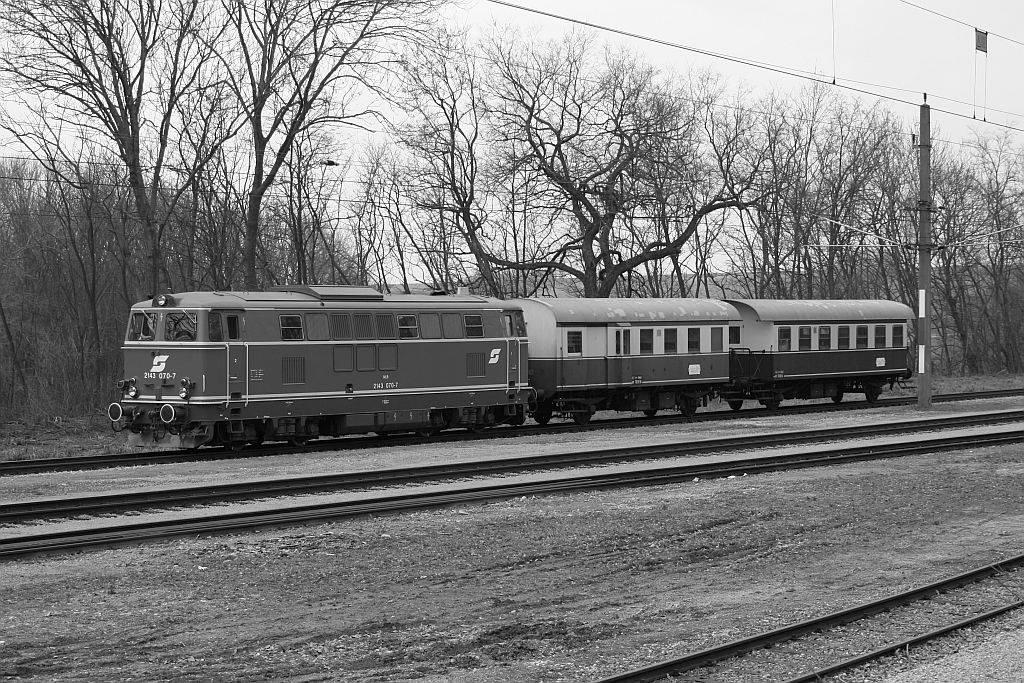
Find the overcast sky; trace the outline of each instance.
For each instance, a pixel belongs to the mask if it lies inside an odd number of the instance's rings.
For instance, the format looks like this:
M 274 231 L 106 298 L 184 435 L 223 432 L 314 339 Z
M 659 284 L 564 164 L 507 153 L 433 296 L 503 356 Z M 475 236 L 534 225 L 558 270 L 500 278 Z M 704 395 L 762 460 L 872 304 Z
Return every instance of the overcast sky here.
M 949 139 L 969 138 L 973 127 L 986 134 L 1001 130 L 994 126 L 971 122 L 971 116 L 1024 128 L 1024 0 L 696 0 L 508 0 L 515 4 L 694 48 L 804 72 L 819 73 L 838 82 L 911 103 L 888 102 L 891 109 L 909 121 L 916 121 L 923 93 L 928 92 L 933 124 Z M 805 83 L 802 79 L 605 32 L 609 41 L 627 44 L 646 55 L 651 62 L 684 71 L 691 66 L 708 66 L 727 77 L 733 86 L 743 83 L 794 92 Z M 571 23 L 483 0 L 468 0 L 467 9 L 453 12 L 453 19 L 475 25 L 511 21 L 553 35 L 572 29 Z M 987 55 L 975 49 L 975 27 L 989 32 Z M 966 115 L 967 119 L 944 113 L 939 109 Z

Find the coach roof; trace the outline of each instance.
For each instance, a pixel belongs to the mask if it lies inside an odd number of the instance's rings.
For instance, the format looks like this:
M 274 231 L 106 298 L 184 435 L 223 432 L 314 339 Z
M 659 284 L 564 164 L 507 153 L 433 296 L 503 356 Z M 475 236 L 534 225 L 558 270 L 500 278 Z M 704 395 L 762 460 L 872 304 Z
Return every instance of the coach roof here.
M 726 302 L 707 299 L 606 299 L 546 298 L 538 299 L 514 300 L 524 307 L 535 305 L 548 309 L 554 316 L 559 324 L 574 324 L 583 325 L 592 324 L 693 322 L 714 322 L 725 323 L 731 320 L 740 320 L 736 309 Z
M 905 320 L 913 317 L 913 309 L 901 303 L 883 300 L 818 300 L 814 301 L 754 299 L 731 299 L 727 300 L 748 317 L 751 312 L 759 321 L 818 321 L 827 322 L 889 320 Z

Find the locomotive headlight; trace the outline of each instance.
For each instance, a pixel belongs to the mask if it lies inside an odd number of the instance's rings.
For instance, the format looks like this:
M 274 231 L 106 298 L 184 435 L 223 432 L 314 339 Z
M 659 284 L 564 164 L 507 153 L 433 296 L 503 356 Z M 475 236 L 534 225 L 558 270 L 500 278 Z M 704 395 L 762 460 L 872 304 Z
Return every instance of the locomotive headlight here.
M 127 389 L 126 393 L 129 398 L 133 399 L 138 396 L 139 392 L 136 386 L 132 385 Z
M 154 304 L 159 307 L 166 307 L 175 305 L 175 301 L 174 297 L 169 294 L 161 294 L 154 299 Z
M 178 392 L 179 397 L 184 400 L 189 398 L 192 389 L 194 385 L 188 378 L 181 379 L 181 387 Z

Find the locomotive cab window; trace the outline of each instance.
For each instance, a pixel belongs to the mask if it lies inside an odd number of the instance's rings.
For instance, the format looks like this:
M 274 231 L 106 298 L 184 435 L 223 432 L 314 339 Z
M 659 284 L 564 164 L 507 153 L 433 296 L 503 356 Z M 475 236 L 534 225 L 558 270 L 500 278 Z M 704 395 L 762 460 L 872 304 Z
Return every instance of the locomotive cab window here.
M 838 326 L 838 341 L 837 348 L 841 350 L 850 349 L 850 337 L 849 326 Z
M 212 342 L 219 342 L 223 341 L 223 331 L 221 314 L 217 312 L 210 312 L 208 315 L 208 340 Z
M 677 340 L 677 328 L 666 328 L 664 332 L 664 354 L 676 354 L 678 349 Z
M 280 315 L 281 340 L 302 340 L 304 337 L 302 323 L 302 316 L 298 315 Z
M 904 346 L 903 331 L 903 324 L 897 324 L 893 326 L 892 336 L 893 334 L 892 345 L 895 348 L 901 348 Z
M 639 332 L 639 351 L 641 355 L 651 355 L 654 351 L 654 329 L 641 329 Z
M 874 348 L 886 348 L 887 332 L 885 325 L 876 325 L 874 335 Z
M 799 350 L 802 351 L 807 351 L 811 350 L 811 327 L 807 326 L 801 326 L 798 328 Z
M 484 331 L 482 319 L 482 316 L 478 315 L 464 315 L 465 327 L 465 334 L 467 338 L 480 338 L 484 337 Z
M 787 352 L 791 350 L 791 327 L 780 327 L 778 330 L 778 350 L 781 352 Z
M 400 339 L 415 339 L 419 337 L 417 323 L 416 315 L 398 315 L 398 330 Z
M 177 313 L 168 313 L 165 322 L 165 341 L 195 341 L 197 328 L 197 313 L 187 312 Z
M 566 351 L 567 355 L 573 355 L 577 356 L 582 355 L 583 350 L 582 331 L 567 331 Z
M 818 346 L 819 350 L 831 350 L 831 326 L 819 326 Z
M 155 339 L 156 321 L 156 316 L 145 312 L 135 312 L 132 316 L 129 325 L 127 337 L 127 341 L 151 341 Z
M 856 349 L 868 349 L 868 326 L 864 325 L 859 325 L 856 329 Z

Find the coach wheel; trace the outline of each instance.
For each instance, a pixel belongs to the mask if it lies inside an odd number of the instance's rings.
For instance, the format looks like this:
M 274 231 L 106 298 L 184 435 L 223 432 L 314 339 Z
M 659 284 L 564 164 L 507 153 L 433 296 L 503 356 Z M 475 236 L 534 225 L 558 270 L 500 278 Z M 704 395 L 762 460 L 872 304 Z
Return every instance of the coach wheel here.
M 430 427 L 417 430 L 417 435 L 423 438 L 429 438 L 435 435 L 438 431 L 437 427 Z
M 591 414 L 589 406 L 585 406 L 583 410 L 575 411 L 572 414 L 573 421 L 578 425 L 583 426 L 587 425 L 590 422 Z
M 232 440 L 227 443 L 227 447 L 234 452 L 238 452 L 242 450 L 247 446 L 247 442 L 242 440 Z
M 308 437 L 302 436 L 303 437 L 295 436 L 289 438 L 289 443 L 297 447 L 305 447 L 308 442 Z
M 532 417 L 536 423 L 543 426 L 548 424 L 552 416 L 552 411 L 549 405 L 548 406 L 540 407 L 533 413 Z
M 686 417 L 694 417 L 697 411 L 697 401 L 690 397 L 680 397 L 679 404 L 679 409 L 682 415 Z
M 743 400 L 728 400 L 727 403 L 731 410 L 738 411 L 742 408 L 743 404 Z
M 776 398 L 772 398 L 760 402 L 770 411 L 777 411 L 780 405 L 780 400 Z
M 841 403 L 844 397 L 844 393 L 842 391 L 838 391 L 835 395 L 832 396 L 832 401 L 837 404 Z
M 868 403 L 875 403 L 878 399 L 881 393 L 881 387 L 876 385 L 865 385 L 864 389 L 865 397 Z
M 483 423 L 473 423 L 467 428 L 471 433 L 478 434 L 483 433 L 487 429 L 487 425 Z
M 648 410 L 643 410 L 643 414 L 647 417 L 653 417 L 657 414 L 658 410 L 659 409 L 646 409 Z

